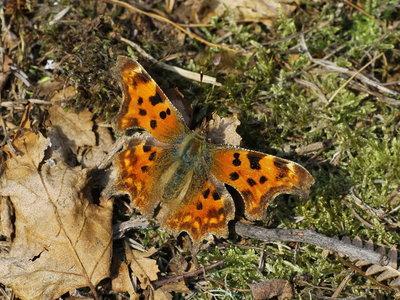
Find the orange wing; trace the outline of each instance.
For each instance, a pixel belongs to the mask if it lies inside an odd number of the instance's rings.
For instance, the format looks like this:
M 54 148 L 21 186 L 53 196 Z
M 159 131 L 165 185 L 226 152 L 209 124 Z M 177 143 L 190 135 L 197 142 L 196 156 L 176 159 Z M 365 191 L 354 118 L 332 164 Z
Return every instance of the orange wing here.
M 164 150 L 158 147 L 148 144 L 146 140 L 134 140 L 128 145 L 127 149 L 118 154 L 116 160 L 116 164 L 119 174 L 117 185 L 117 190 L 126 192 L 130 195 L 132 202 L 132 206 L 138 208 L 141 213 L 148 217 L 152 217 L 155 208 L 159 202 L 158 198 L 153 194 L 154 186 L 157 180 L 157 169 L 156 162 L 159 157 L 163 155 Z
M 116 117 L 116 129 L 120 131 L 135 127 L 139 127 L 145 129 L 154 137 L 160 141 L 170 143 L 188 133 L 190 133 L 180 114 L 155 82 L 139 63 L 126 57 L 118 56 L 116 70 L 119 77 L 124 99 L 119 113 Z
M 170 170 L 176 170 L 176 154 L 174 148 L 162 148 L 152 144 L 147 140 L 133 140 L 127 148 L 117 156 L 116 163 L 119 173 L 118 190 L 129 194 L 132 201 L 132 206 L 138 208 L 141 213 L 150 219 L 154 217 L 161 222 L 161 228 L 168 230 L 176 235 L 185 230 L 191 237 L 196 247 L 201 240 L 208 234 L 214 234 L 220 236 L 227 236 L 228 230 L 228 222 L 234 218 L 234 207 L 233 200 L 223 184 L 212 177 L 208 179 L 205 169 L 198 169 L 187 174 L 191 175 L 184 178 L 182 182 L 170 182 L 169 184 L 177 184 L 181 186 L 165 186 L 163 180 L 171 175 Z M 185 191 L 176 195 L 172 191 Z M 187 186 L 187 189 L 182 189 L 182 186 Z M 170 192 L 165 192 L 167 187 Z
M 244 199 L 246 216 L 250 219 L 262 219 L 267 207 L 276 196 L 283 193 L 290 194 L 297 194 L 301 196 L 307 196 L 314 180 L 308 171 L 296 163 L 283 159 L 262 153 L 239 148 L 224 148 L 216 148 L 211 151 L 211 172 L 218 179 L 238 190 Z
M 196 248 L 206 235 L 212 234 L 223 237 L 227 237 L 228 233 L 228 222 L 234 218 L 234 203 L 224 184 L 212 178 L 206 180 L 199 184 L 199 178 L 193 177 L 191 186 L 188 191 L 186 202 L 182 203 L 161 221 L 162 227 L 171 230 L 176 236 L 179 232 L 186 231 L 190 235 Z

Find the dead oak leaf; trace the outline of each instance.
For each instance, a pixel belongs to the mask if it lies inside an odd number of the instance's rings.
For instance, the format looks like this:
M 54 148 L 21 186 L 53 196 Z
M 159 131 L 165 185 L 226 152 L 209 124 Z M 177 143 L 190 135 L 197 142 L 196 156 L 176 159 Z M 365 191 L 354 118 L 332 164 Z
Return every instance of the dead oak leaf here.
M 111 228 L 112 202 L 100 199 L 100 205 L 93 204 L 89 194 L 84 190 L 87 183 L 87 170 L 80 167 L 67 166 L 61 155 L 56 155 L 61 149 L 54 149 L 53 145 L 63 143 L 55 140 L 55 135 L 50 139 L 26 130 L 23 135 L 12 141 L 17 153 L 13 152 L 6 146 L 3 150 L 8 154 L 5 163 L 5 169 L 0 180 L 0 196 L 8 197 L 14 210 L 15 225 L 15 234 L 8 253 L 0 253 L 0 282 L 5 285 L 11 287 L 17 296 L 23 299 L 54 299 L 74 288 L 89 286 L 94 292 L 94 286 L 102 279 L 109 276 L 112 237 Z
M 49 114 L 49 119 L 52 125 L 51 134 L 58 136 L 57 140 L 63 143 L 64 150 L 74 153 L 74 157 L 83 167 L 92 168 L 96 166 L 99 162 L 103 161 L 108 151 L 113 143 L 113 140 L 110 131 L 106 127 L 95 126 L 93 114 L 89 111 L 85 109 L 77 113 L 65 110 L 61 107 L 55 105 L 48 110 Z
M 207 137 L 210 138 L 213 143 L 218 144 L 226 144 L 236 146 L 240 146 L 241 141 L 242 139 L 240 135 L 236 132 L 237 128 L 240 124 L 240 120 L 238 119 L 236 114 L 230 117 L 221 117 L 215 113 L 212 116 L 212 118 L 207 125 Z
M 157 273 L 160 272 L 157 264 L 156 260 L 149 258 L 156 250 L 152 248 L 145 252 L 141 252 L 136 250 L 132 250 L 127 254 L 127 258 L 130 263 L 130 266 L 134 275 L 138 278 L 141 284 L 141 288 L 144 289 L 151 287 L 151 281 L 158 279 Z
M 112 278 L 112 289 L 113 291 L 122 292 L 128 292 L 130 296 L 130 300 L 135 300 L 139 299 L 139 295 L 135 292 L 133 284 L 130 277 L 130 272 L 128 266 L 125 262 L 122 262 L 119 266 L 115 277 Z
M 287 299 L 292 299 L 293 297 L 292 286 L 289 281 L 282 279 L 273 279 L 253 284 L 249 284 L 252 294 L 255 300 L 270 299 L 276 297 L 280 300 Z
M 94 146 L 96 143 L 96 139 L 95 135 L 93 131 L 92 113 L 87 110 L 83 110 L 82 112 L 78 113 L 73 113 L 65 111 L 64 109 L 58 106 L 52 106 L 49 110 L 49 118 L 51 122 L 53 128 L 60 128 L 68 141 L 71 147 L 76 148 L 87 146 Z M 75 152 L 77 149 L 71 149 Z
M 261 22 L 271 28 L 282 12 L 286 15 L 292 12 L 296 8 L 299 1 L 278 0 L 208 0 L 203 1 L 190 0 L 186 1 L 183 1 L 174 14 L 183 22 L 196 23 L 209 23 L 214 16 L 222 16 L 229 12 L 230 12 L 232 18 L 237 22 Z

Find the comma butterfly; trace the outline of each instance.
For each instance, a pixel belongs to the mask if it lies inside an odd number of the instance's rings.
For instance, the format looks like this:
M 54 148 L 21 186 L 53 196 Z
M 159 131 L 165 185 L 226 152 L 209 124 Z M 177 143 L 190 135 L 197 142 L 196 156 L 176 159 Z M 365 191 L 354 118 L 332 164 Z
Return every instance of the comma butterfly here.
M 245 215 L 249 220 L 262 219 L 267 207 L 276 196 L 283 193 L 297 194 L 301 196 L 307 196 L 314 179 L 307 170 L 293 162 L 266 154 L 232 146 L 210 144 L 198 131 L 192 131 L 185 125 L 182 116 L 155 82 L 139 63 L 126 57 L 118 57 L 116 70 L 119 77 L 124 99 L 115 124 L 118 132 L 132 128 L 143 128 L 153 136 L 132 142 L 115 158 L 119 174 L 118 189 L 129 194 L 133 205 L 144 215 L 150 218 L 156 217 L 162 228 L 176 235 L 183 231 L 188 233 L 196 246 L 209 234 L 226 237 L 228 233 L 228 222 L 234 218 L 235 205 L 224 184 L 229 185 L 236 189 L 243 198 L 245 206 Z

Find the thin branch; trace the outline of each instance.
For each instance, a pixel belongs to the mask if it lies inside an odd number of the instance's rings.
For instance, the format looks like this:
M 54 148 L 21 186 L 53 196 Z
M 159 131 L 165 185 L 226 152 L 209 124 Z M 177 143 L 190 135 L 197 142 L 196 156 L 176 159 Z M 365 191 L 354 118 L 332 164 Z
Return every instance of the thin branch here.
M 388 290 L 392 292 L 395 290 L 390 287 L 385 285 L 380 282 L 372 277 L 372 276 L 367 275 L 366 272 L 362 271 L 361 269 L 340 257 L 339 255 L 336 255 L 337 259 L 345 265 L 361 275 L 369 280 L 380 287 L 386 290 Z
M 346 71 L 351 73 L 351 75 L 349 79 L 342 85 L 337 89 L 328 101 L 328 104 L 330 104 L 339 92 L 344 88 L 356 77 L 360 79 L 361 78 L 365 81 L 372 85 L 375 84 L 375 86 L 379 89 L 387 91 L 385 92 L 389 92 L 396 93 L 389 89 L 382 87 L 378 84 L 361 74 L 360 73 L 376 60 L 381 57 L 384 54 L 382 53 L 376 57 L 363 66 L 363 67 L 356 72 L 352 71 Z M 315 58 L 313 62 L 316 62 Z
M 212 264 L 193 271 L 180 275 L 161 280 L 157 280 L 152 282 L 153 286 L 158 287 L 168 284 L 176 282 L 192 277 L 202 274 L 209 270 L 217 267 L 223 264 L 225 260 L 222 260 Z
M 273 40 L 263 43 L 261 44 L 265 46 L 282 42 L 295 38 L 299 37 L 316 29 L 320 29 L 329 25 L 330 21 L 326 21 L 312 27 L 295 33 L 284 37 L 279 39 Z
M 268 229 L 238 222 L 235 225 L 235 231 L 240 235 L 244 237 L 253 238 L 264 241 L 303 242 L 315 245 L 331 251 L 340 253 L 346 256 L 357 259 L 367 261 L 373 264 L 384 266 L 388 265 L 389 260 L 387 256 L 383 254 L 341 241 L 337 239 L 327 237 L 311 230 L 289 229 Z

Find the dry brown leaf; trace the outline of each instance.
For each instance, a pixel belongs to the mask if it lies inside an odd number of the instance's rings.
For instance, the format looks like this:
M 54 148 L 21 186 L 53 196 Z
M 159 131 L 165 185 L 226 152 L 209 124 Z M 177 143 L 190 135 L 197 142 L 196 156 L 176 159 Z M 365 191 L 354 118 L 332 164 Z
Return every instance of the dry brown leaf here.
M 14 228 L 12 222 L 12 218 L 14 214 L 12 206 L 10 201 L 8 197 L 0 197 L 0 236 L 5 237 L 7 241 L 11 241 L 11 237 L 14 232 Z
M 61 131 L 60 134 L 64 135 L 68 145 L 74 153 L 80 147 L 91 146 L 95 146 L 96 142 L 96 137 L 93 131 L 93 125 L 94 125 L 92 120 L 93 116 L 91 112 L 87 110 L 77 113 L 69 112 L 58 106 L 52 106 L 48 111 L 50 120 L 53 128 Z
M 273 279 L 255 284 L 249 284 L 252 294 L 255 300 L 272 299 L 270 298 L 276 297 L 280 300 L 287 299 L 292 299 L 293 297 L 292 287 L 289 281 L 282 279 Z
M 152 255 L 157 249 L 152 248 L 144 253 L 136 250 L 131 250 L 127 256 L 127 258 L 130 262 L 130 266 L 134 275 L 138 278 L 141 284 L 141 289 L 146 289 L 147 287 L 151 287 L 151 281 L 158 279 L 158 275 L 159 269 L 155 259 L 147 258 Z
M 51 100 L 53 103 L 58 104 L 74 98 L 77 93 L 77 92 L 74 86 L 68 86 L 56 92 L 55 93 L 52 97 Z
M 93 287 L 102 279 L 109 276 L 112 235 L 111 228 L 112 202 L 101 199 L 99 205 L 93 204 L 89 191 L 85 191 L 87 180 L 87 170 L 77 167 L 71 167 L 66 164 L 60 152 L 62 143 L 54 135 L 51 139 L 26 130 L 23 135 L 13 141 L 13 146 L 23 154 L 19 156 L 8 148 L 4 149 L 8 156 L 5 162 L 5 170 L 0 180 L 0 196 L 9 197 L 15 212 L 15 237 L 11 244 L 9 253 L 0 253 L 0 282 L 12 288 L 16 295 L 23 299 L 54 299 L 72 289 L 87 286 Z
M 215 113 L 213 113 L 212 118 L 208 124 L 207 134 L 213 143 L 218 144 L 224 144 L 236 146 L 240 145 L 242 139 L 240 135 L 235 131 L 240 124 L 240 122 L 236 115 L 229 117 L 224 117 L 222 118 Z
M 261 22 L 268 26 L 272 26 L 274 21 L 279 17 L 280 13 L 288 14 L 296 8 L 299 1 L 285 0 L 207 0 L 203 1 L 189 0 L 183 2 L 176 11 L 175 14 L 181 22 L 200 23 L 209 23 L 212 17 L 217 16 L 222 16 L 228 11 L 232 14 L 235 21 L 240 22 Z
M 102 161 L 113 143 L 113 140 L 109 129 L 104 127 L 98 127 L 94 130 L 93 114 L 87 110 L 78 113 L 66 111 L 60 107 L 54 106 L 49 109 L 49 119 L 52 125 L 52 134 L 58 137 L 57 139 L 63 143 L 63 149 L 70 152 L 72 151 L 75 154 L 74 159 L 84 167 L 88 168 L 92 168 Z
M 171 294 L 168 292 L 162 289 L 158 289 L 154 291 L 153 298 L 155 300 L 168 300 L 173 298 Z
M 180 281 L 167 284 L 164 285 L 159 288 L 159 289 L 164 291 L 167 292 L 174 292 L 181 293 L 190 294 L 191 292 L 184 282 L 184 280 L 180 280 Z
M 126 263 L 122 262 L 119 267 L 117 273 L 117 277 L 113 278 L 112 279 L 112 290 L 118 292 L 128 292 L 130 295 L 130 300 L 132 300 L 139 299 L 139 295 L 134 291 L 134 288 L 131 280 L 130 275 L 129 269 Z
M 10 65 L 13 62 L 9 56 L 5 55 L 4 55 L 2 63 L 2 66 L 0 70 L 0 91 L 2 91 L 3 87 L 6 82 L 8 78 L 11 73 L 10 69 Z

